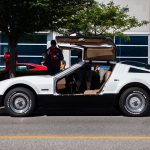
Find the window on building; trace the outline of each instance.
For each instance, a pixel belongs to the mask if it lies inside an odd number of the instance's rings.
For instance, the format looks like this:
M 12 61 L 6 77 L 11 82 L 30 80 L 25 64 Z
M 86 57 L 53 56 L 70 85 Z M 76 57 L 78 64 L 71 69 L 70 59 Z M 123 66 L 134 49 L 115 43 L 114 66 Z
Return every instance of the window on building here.
M 116 61 L 137 61 L 145 63 L 148 63 L 148 36 L 144 36 L 140 35 L 136 36 L 137 35 L 131 35 L 130 37 L 129 35 L 129 40 L 126 40 L 118 36 L 115 37 L 115 43 L 117 47 L 116 57 Z
M 42 58 L 42 54 L 47 48 L 47 34 L 36 33 L 32 35 L 26 35 L 21 38 L 18 42 L 17 48 L 16 48 L 18 56 L 18 62 L 28 62 L 32 63 L 41 64 Z M 8 43 L 7 39 L 3 33 L 0 33 L 0 66 L 5 65 L 3 61 L 3 56 L 6 51 L 8 51 Z

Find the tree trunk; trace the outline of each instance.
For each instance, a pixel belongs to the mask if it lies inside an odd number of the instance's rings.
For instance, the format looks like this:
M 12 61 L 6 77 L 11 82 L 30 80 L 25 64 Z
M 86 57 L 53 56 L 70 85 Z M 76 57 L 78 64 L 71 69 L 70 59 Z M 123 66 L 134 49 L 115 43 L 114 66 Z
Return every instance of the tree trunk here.
M 16 73 L 16 50 L 17 42 L 15 41 L 18 41 L 14 38 L 9 38 L 9 43 L 7 44 L 9 44 L 10 58 L 10 62 L 9 75 L 10 79 L 11 78 L 15 77 Z

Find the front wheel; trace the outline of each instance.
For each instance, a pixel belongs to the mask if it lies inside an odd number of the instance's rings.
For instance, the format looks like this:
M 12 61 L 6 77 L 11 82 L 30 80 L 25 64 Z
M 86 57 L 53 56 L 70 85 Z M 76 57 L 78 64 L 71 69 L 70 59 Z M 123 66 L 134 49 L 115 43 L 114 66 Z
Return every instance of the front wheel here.
M 121 96 L 119 101 L 119 105 L 121 110 L 125 115 L 130 116 L 136 117 L 138 116 L 142 116 L 146 115 L 149 109 L 150 105 L 150 98 L 148 94 L 144 89 L 136 87 L 131 87 L 133 88 L 129 88 L 124 91 Z
M 15 88 L 9 91 L 6 95 L 4 99 L 4 105 L 7 112 L 12 116 L 18 116 L 22 117 L 27 116 L 33 112 L 35 105 L 35 97 L 34 95 L 29 89 L 21 87 L 16 87 L 18 88 Z

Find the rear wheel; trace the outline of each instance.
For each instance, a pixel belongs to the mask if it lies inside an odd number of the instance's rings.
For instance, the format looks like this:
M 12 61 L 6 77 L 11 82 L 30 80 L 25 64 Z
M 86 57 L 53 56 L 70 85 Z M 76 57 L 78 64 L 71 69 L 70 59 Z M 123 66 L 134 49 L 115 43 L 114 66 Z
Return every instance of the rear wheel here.
M 6 95 L 4 100 L 4 104 L 5 108 L 10 115 L 13 116 L 18 116 L 22 117 L 27 116 L 32 113 L 35 107 L 35 99 L 34 95 L 29 89 L 21 87 L 16 87 L 18 88 L 15 88 L 9 91 Z
M 125 115 L 130 116 L 142 116 L 146 115 L 149 109 L 150 105 L 150 98 L 148 94 L 144 89 L 136 87 L 131 87 L 133 88 L 129 88 L 124 91 L 121 96 L 119 101 L 119 105 L 121 110 Z

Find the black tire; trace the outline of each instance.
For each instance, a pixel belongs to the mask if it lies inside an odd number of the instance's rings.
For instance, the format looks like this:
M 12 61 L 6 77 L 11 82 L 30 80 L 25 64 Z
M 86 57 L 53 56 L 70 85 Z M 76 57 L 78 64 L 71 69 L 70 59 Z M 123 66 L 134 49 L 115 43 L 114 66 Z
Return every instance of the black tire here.
M 34 110 L 35 106 L 35 97 L 34 95 L 29 89 L 21 87 L 16 87 L 18 88 L 11 89 L 6 95 L 4 99 L 4 105 L 7 112 L 8 112 L 10 116 L 21 117 L 29 116 Z
M 132 87 L 127 89 L 122 93 L 119 101 L 119 104 L 121 111 L 125 114 L 123 115 L 135 117 L 144 116 L 148 113 L 150 106 L 150 99 L 149 95 L 144 89 L 136 87 Z

